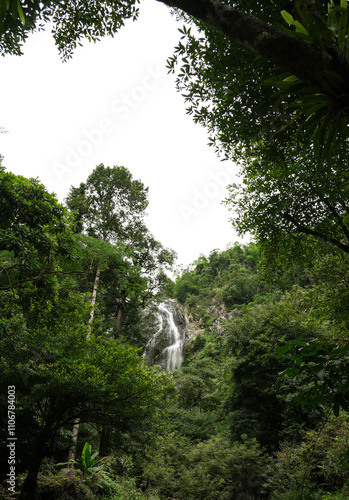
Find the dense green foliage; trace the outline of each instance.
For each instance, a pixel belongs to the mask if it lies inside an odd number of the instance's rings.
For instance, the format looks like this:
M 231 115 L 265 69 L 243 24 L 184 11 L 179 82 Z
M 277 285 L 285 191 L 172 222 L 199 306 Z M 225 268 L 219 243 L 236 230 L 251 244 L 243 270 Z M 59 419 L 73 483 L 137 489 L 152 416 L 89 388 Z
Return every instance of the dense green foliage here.
M 0 234 L 1 268 L 1 290 L 9 290 L 15 285 L 20 285 L 27 282 L 48 285 L 52 276 L 58 269 L 57 258 L 61 255 L 69 253 L 72 242 L 71 233 L 67 214 L 62 206 L 58 204 L 54 196 L 48 193 L 40 182 L 34 179 L 28 179 L 5 172 L 4 167 L 0 167 L 0 182 L 1 196 L 0 207 L 1 211 Z M 47 286 L 37 288 L 47 292 Z
M 177 87 L 187 103 L 187 111 L 197 123 L 204 125 L 209 130 L 209 141 L 221 155 L 238 162 L 259 157 L 283 156 L 296 158 L 313 156 L 327 174 L 334 157 L 347 141 L 348 133 L 347 83 L 348 65 L 348 52 L 347 29 L 349 12 L 345 1 L 325 3 L 320 1 L 284 0 L 273 2 L 264 0 L 256 2 L 222 2 L 217 8 L 226 13 L 226 24 L 217 22 L 210 23 L 207 15 L 180 16 L 187 24 L 180 30 L 182 37 L 173 55 L 169 60 L 169 69 L 174 72 L 178 65 Z M 319 55 L 324 72 L 320 84 L 305 75 L 303 69 L 315 70 L 303 51 L 301 42 L 314 47 L 313 60 Z M 277 43 L 274 29 L 268 40 L 268 31 L 271 26 L 282 30 L 288 38 Z M 283 43 L 288 47 L 281 60 L 276 57 Z M 264 53 L 262 47 L 264 42 L 274 49 Z M 231 5 L 236 11 L 224 10 L 226 4 Z M 178 2 L 185 12 L 190 12 L 182 2 Z M 325 69 L 326 61 L 331 63 L 331 68 Z M 255 18 L 245 17 L 243 13 L 252 14 Z M 298 61 L 292 69 L 291 60 Z M 300 43 L 297 50 L 292 43 Z M 257 39 L 256 46 L 254 42 L 253 31 Z M 244 30 L 239 32 L 239 22 Z
M 347 263 L 345 254 L 333 253 L 328 246 L 318 247 L 312 258 L 303 261 L 302 268 L 281 266 L 276 279 L 275 272 L 270 281 L 270 257 L 253 243 L 244 247 L 237 245 L 222 252 L 214 251 L 207 257 L 202 256 L 176 279 L 174 293 L 178 300 L 188 308 L 189 319 L 201 328 L 186 350 L 187 356 L 181 374 L 176 375 L 182 409 L 176 416 L 188 425 L 175 428 L 196 446 L 191 429 L 191 412 L 193 404 L 200 409 L 203 395 L 209 404 L 219 394 L 220 406 L 215 408 L 215 417 L 210 421 L 208 411 L 200 411 L 210 435 L 201 434 L 201 439 L 212 440 L 214 435 L 226 440 L 225 446 L 236 446 L 254 439 L 262 451 L 262 457 L 270 462 L 256 472 L 257 490 L 252 492 L 245 486 L 246 498 L 301 499 L 346 498 L 348 477 L 345 471 L 347 428 L 345 422 L 327 423 L 328 414 L 333 410 L 337 414 L 340 406 L 345 408 L 348 391 L 347 362 L 347 309 L 342 301 L 346 303 L 347 293 L 339 282 L 346 283 L 346 267 L 339 272 L 337 265 Z M 211 397 L 206 392 L 212 379 L 206 370 L 213 362 L 216 367 L 216 386 L 211 388 Z M 320 442 L 328 440 L 327 432 L 333 432 L 338 440 L 338 448 L 324 445 L 320 452 Z M 234 494 L 228 495 L 228 486 L 222 483 L 220 498 L 235 498 Z M 202 498 L 217 498 L 207 489 Z M 202 366 L 200 383 L 196 366 Z M 187 498 L 200 498 L 194 494 L 186 492 Z M 173 485 L 178 490 L 176 498 L 182 498 L 178 485 Z M 254 453 L 250 441 L 249 453 Z M 254 464 L 259 462 L 254 454 Z M 200 429 L 199 419 L 195 428 Z
M 227 499 L 331 498 L 342 500 L 348 492 L 347 455 L 347 415 L 344 411 L 336 422 L 329 414 L 347 408 L 347 278 L 346 253 L 327 245 L 318 246 L 312 258 L 302 259 L 291 271 L 281 253 L 279 271 L 273 274 L 267 245 L 234 245 L 223 251 L 214 250 L 207 256 L 201 255 L 193 265 L 180 274 L 170 288 L 180 307 L 188 317 L 190 340 L 186 343 L 183 367 L 171 374 L 145 365 L 136 346 L 143 346 L 156 327 L 151 307 L 144 315 L 142 307 L 154 293 L 153 282 L 163 298 L 162 285 L 151 275 L 171 263 L 171 254 L 157 244 L 147 258 L 151 265 L 145 270 L 147 250 L 148 235 L 141 216 L 147 201 L 142 183 L 134 184 L 125 168 L 99 166 L 83 188 L 72 189 L 68 202 L 73 212 L 58 204 L 38 181 L 1 172 L 1 194 L 6 203 L 1 228 L 1 394 L 1 407 L 5 412 L 7 386 L 16 386 L 17 472 L 27 471 L 21 498 L 33 499 L 37 481 L 39 499 L 69 491 L 74 498 Z M 120 226 L 121 218 L 112 223 L 115 211 L 105 195 L 100 208 L 86 202 L 88 182 L 90 192 L 103 181 L 103 173 L 121 175 L 116 182 L 124 192 L 143 199 L 139 214 L 124 208 L 125 224 Z M 80 422 L 76 470 L 68 474 L 55 465 L 66 461 L 72 423 Z M 101 432 L 113 428 L 109 438 L 109 457 L 96 462 Z M 123 322 L 115 324 L 121 304 L 124 311 Z M 141 233 L 125 230 L 129 223 Z M 310 240 L 302 243 L 314 249 Z M 102 231 L 108 225 L 109 237 Z M 6 440 L 6 427 L 0 436 Z M 97 301 L 91 302 L 95 289 Z M 122 204 L 123 194 L 115 201 Z
M 301 337 L 306 341 L 312 340 L 322 333 L 324 328 L 321 322 L 317 322 L 298 302 L 297 294 L 293 292 L 291 295 L 286 294 L 278 303 L 255 306 L 240 317 L 230 322 L 229 331 L 231 338 L 232 351 L 236 358 L 233 362 L 233 376 L 234 390 L 229 407 L 231 412 L 231 427 L 233 436 L 237 439 L 244 432 L 256 437 L 261 444 L 269 451 L 278 449 L 281 443 L 292 443 L 299 440 L 303 429 L 315 425 L 321 418 L 322 410 L 312 411 L 306 408 L 300 408 L 294 404 L 294 399 L 306 389 L 310 379 L 306 377 L 296 381 L 290 377 L 279 378 L 279 374 L 288 368 L 289 362 L 283 358 L 278 358 L 275 353 L 275 346 L 282 344 L 286 341 Z
M 265 289 L 265 283 L 260 282 L 259 276 L 256 272 L 256 267 L 260 252 L 256 245 L 252 244 L 244 250 L 238 244 L 224 252 L 212 251 L 208 257 L 202 256 L 196 261 L 194 270 L 188 270 L 183 272 L 180 278 L 176 281 L 174 293 L 180 303 L 192 306 L 200 302 L 210 301 L 215 298 L 222 300 L 226 307 L 230 308 L 250 302 L 254 296 Z
M 7 173 L 2 169 L 0 177 L 2 216 L 0 233 L 1 283 L 1 311 L 0 330 L 1 356 L 1 404 L 3 415 L 6 410 L 7 386 L 14 386 L 16 395 L 16 436 L 18 440 L 18 472 L 30 467 L 22 493 L 22 498 L 34 498 L 37 473 L 43 458 L 51 456 L 59 442 L 63 450 L 69 446 L 66 430 L 76 421 L 98 427 L 108 425 L 115 428 L 115 437 L 128 433 L 132 440 L 146 442 L 154 428 L 159 425 L 160 400 L 171 395 L 171 382 L 166 374 L 154 368 L 145 367 L 139 350 L 126 341 L 125 336 L 134 344 L 135 331 L 140 328 L 140 311 L 144 298 L 140 302 L 139 297 L 150 286 L 141 266 L 133 263 L 125 246 L 102 241 L 93 237 L 73 234 L 73 219 L 65 208 L 37 181 Z M 138 304 L 132 330 L 125 325 L 125 334 L 115 339 L 111 336 L 110 319 L 112 308 L 107 301 L 107 293 L 101 286 L 99 306 L 91 302 L 91 295 L 95 280 L 96 269 L 100 269 L 103 283 L 113 282 L 112 287 L 123 291 L 125 301 L 132 300 Z M 2 438 L 6 439 L 6 430 L 3 426 Z
M 309 235 L 315 239 L 331 244 L 344 251 L 349 253 L 349 231 L 348 226 L 349 216 L 347 212 L 348 200 L 347 154 L 338 147 L 338 154 L 334 164 L 329 171 L 327 163 L 319 165 L 313 155 L 299 147 L 292 150 L 285 150 L 277 155 L 270 155 L 264 150 L 263 156 L 251 162 L 246 161 L 241 171 L 242 185 L 232 185 L 227 203 L 234 211 L 234 224 L 241 233 L 252 233 L 260 240 L 272 245 L 278 244 L 283 234 L 283 244 L 288 246 L 296 234 Z

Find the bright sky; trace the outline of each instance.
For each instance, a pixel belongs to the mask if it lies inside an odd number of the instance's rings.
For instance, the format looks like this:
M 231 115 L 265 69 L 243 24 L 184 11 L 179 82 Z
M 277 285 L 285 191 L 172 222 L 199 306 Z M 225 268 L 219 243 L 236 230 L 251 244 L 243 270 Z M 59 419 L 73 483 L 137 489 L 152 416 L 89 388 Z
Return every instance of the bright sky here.
M 104 39 L 96 44 L 86 44 L 78 49 L 70 62 L 61 63 L 50 31 L 34 34 L 24 46 L 24 57 L 7 56 L 0 59 L 0 72 L 3 84 L 0 96 L 0 123 L 9 133 L 0 135 L 0 152 L 5 158 L 4 163 L 8 171 L 28 177 L 38 177 L 48 190 L 57 194 L 59 200 L 63 201 L 72 185 L 85 181 L 96 165 L 102 163 L 107 166 L 122 165 L 128 168 L 135 179 L 140 179 L 149 189 L 149 201 L 147 226 L 161 243 L 177 252 L 179 264 L 185 265 L 216 248 L 223 250 L 228 244 L 238 240 L 229 222 L 229 211 L 219 203 L 228 195 L 225 186 L 234 180 L 235 165 L 219 161 L 212 148 L 207 147 L 207 132 L 186 115 L 183 97 L 175 91 L 174 77 L 166 74 L 166 58 L 172 55 L 174 47 L 179 39 L 178 24 L 164 5 L 152 0 L 145 0 L 141 5 L 140 19 L 135 23 L 129 22 L 114 38 Z

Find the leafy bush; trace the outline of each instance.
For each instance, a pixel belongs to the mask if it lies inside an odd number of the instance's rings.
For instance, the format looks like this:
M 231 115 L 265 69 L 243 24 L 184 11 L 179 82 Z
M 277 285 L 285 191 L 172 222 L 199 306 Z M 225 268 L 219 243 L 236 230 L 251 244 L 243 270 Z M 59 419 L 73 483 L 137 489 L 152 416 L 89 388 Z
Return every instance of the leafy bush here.
M 262 489 L 268 457 L 264 455 L 255 439 L 250 440 L 243 436 L 243 442 L 230 445 L 226 436 L 213 436 L 210 440 L 200 443 L 189 452 L 189 465 L 185 473 L 179 498 L 182 500 L 204 498 L 208 500 L 217 500 L 242 498 L 251 499 L 257 498 Z
M 323 491 L 327 492 L 324 498 L 335 499 L 330 491 L 336 491 L 340 488 L 343 494 L 343 499 L 348 497 L 347 484 L 349 480 L 348 464 L 347 460 L 349 436 L 349 417 L 346 413 L 337 418 L 331 417 L 318 431 L 307 431 L 304 441 L 299 446 L 286 448 L 276 453 L 276 459 L 270 467 L 270 476 L 267 482 L 267 486 L 272 491 L 271 500 L 284 500 L 289 491 L 302 492 L 314 492 L 319 494 Z
M 145 476 L 150 483 L 159 489 L 160 498 L 165 499 L 174 497 L 179 500 L 196 500 L 200 498 L 207 500 L 218 500 L 243 498 L 250 499 L 257 498 L 261 491 L 265 476 L 269 458 L 263 454 L 256 440 L 250 440 L 244 437 L 242 443 L 229 444 L 229 438 L 225 435 L 217 435 L 194 446 L 189 446 L 189 442 L 178 435 L 172 435 L 171 440 L 167 439 L 163 441 L 150 462 L 145 468 Z

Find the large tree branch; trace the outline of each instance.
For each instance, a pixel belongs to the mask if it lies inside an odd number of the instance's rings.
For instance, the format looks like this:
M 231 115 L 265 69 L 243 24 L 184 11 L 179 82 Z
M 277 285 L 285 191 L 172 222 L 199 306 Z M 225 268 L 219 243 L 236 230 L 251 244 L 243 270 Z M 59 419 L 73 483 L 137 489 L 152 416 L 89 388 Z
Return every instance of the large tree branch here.
M 317 189 L 316 184 L 311 182 L 307 182 L 309 188 L 314 195 L 319 198 L 319 199 L 328 209 L 331 214 L 332 214 L 338 225 L 342 229 L 343 233 L 349 242 L 349 230 L 343 220 L 344 215 L 347 211 L 347 207 L 339 195 L 336 201 L 343 209 L 344 213 L 339 212 L 336 206 L 330 203 L 329 198 L 326 198 L 326 196 L 322 195 L 319 189 Z M 339 186 L 338 193 L 340 193 L 341 189 Z
M 343 221 L 343 215 L 339 213 L 336 209 L 334 205 L 331 204 L 327 198 L 319 194 L 319 197 L 322 202 L 326 205 L 336 220 L 338 224 L 342 229 L 342 230 L 348 241 L 349 241 L 349 231 L 344 222 Z
M 332 55 L 311 44 L 292 36 L 281 30 L 254 16 L 250 15 L 230 6 L 219 0 L 157 0 L 171 7 L 178 8 L 188 14 L 204 22 L 209 26 L 221 32 L 235 42 L 250 49 L 277 66 L 297 76 L 304 82 L 323 93 L 328 94 L 330 82 L 328 72 L 339 72 L 338 61 L 334 59 Z M 347 72 L 344 67 L 342 73 Z
M 349 245 L 344 243 L 341 241 L 331 237 L 316 230 L 303 226 L 293 217 L 287 213 L 283 213 L 282 216 L 287 220 L 293 223 L 299 233 L 307 234 L 324 241 L 330 243 L 340 249 L 346 253 L 349 253 Z

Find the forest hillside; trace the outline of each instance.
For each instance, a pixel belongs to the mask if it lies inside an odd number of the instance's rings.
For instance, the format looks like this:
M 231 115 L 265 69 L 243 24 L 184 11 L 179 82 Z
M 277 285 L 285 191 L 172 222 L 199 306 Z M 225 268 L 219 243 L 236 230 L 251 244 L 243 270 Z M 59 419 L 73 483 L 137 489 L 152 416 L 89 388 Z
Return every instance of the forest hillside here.
M 303 245 L 313 245 L 313 257 L 290 266 L 288 259 L 281 256 L 277 266 L 270 266 L 270 256 L 262 244 L 234 244 L 225 250 L 212 250 L 170 280 L 168 273 L 174 261 L 174 252 L 163 247 L 147 230 L 144 219 L 148 191 L 126 168 L 98 166 L 85 182 L 72 188 L 63 207 L 37 179 L 29 179 L 1 170 L 0 292 L 1 296 L 0 340 L 1 344 L 1 406 L 7 425 L 2 428 L 1 467 L 2 498 L 43 499 L 198 499 L 343 500 L 349 497 L 348 407 L 347 374 L 348 367 L 347 322 L 347 255 L 330 245 L 303 241 Z M 172 318 L 173 324 L 181 333 L 177 340 L 181 353 L 168 364 L 163 351 L 169 352 L 159 321 L 166 315 Z M 153 355 L 150 359 L 149 348 L 153 338 Z

